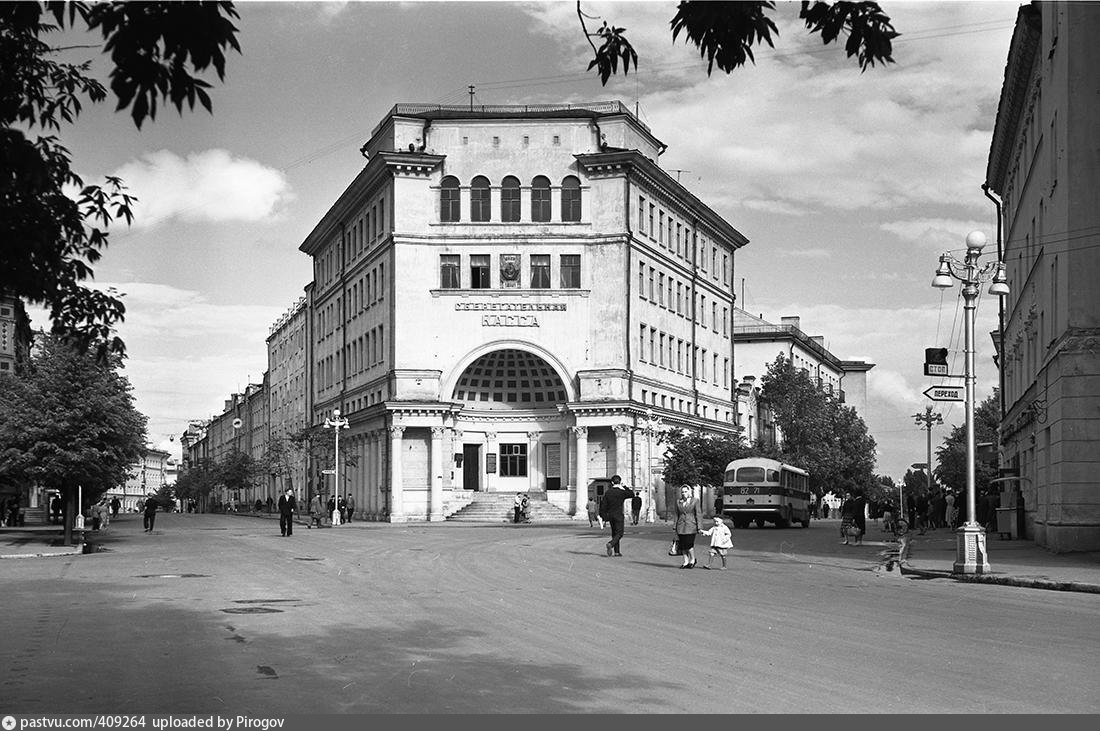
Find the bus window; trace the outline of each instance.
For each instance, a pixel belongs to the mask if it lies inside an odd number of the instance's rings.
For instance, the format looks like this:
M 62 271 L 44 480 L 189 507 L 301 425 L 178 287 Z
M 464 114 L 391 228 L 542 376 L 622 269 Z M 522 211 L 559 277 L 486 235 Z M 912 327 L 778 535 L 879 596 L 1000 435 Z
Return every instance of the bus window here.
M 737 470 L 736 482 L 763 482 L 765 478 L 765 470 L 761 467 L 742 467 Z
M 776 470 L 767 470 L 767 482 L 779 482 L 779 472 Z

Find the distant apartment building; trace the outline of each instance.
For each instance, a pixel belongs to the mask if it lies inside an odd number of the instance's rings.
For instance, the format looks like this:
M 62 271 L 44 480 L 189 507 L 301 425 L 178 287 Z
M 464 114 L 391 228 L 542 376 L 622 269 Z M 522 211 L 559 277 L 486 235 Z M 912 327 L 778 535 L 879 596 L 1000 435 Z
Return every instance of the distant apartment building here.
M 1003 304 L 1003 345 L 999 353 L 1004 403 L 1000 433 L 1001 467 L 1006 474 L 1022 478 L 1010 486 L 1001 504 L 1015 505 L 1014 489 L 1019 488 L 1024 505 L 1027 537 L 1055 551 L 1100 551 L 1100 231 L 1100 56 L 1100 4 L 1084 2 L 1036 2 L 1020 7 L 1009 51 L 986 172 L 986 186 L 1001 198 L 1003 219 L 1003 253 L 1010 291 Z
M 781 317 L 778 325 L 736 307 L 733 314 L 733 328 L 736 351 L 735 374 L 740 383 L 758 387 L 769 365 L 781 354 L 797 368 L 804 371 L 819 388 L 862 415 L 866 413 L 867 399 L 866 373 L 876 364 L 857 360 L 842 360 L 828 350 L 823 335 L 807 335 L 801 328 L 801 318 L 797 316 Z M 767 413 L 744 410 L 744 421 L 740 423 L 750 441 L 759 435 L 767 439 L 773 434 L 774 426 L 766 423 L 763 429 L 753 420 L 768 417 Z
M 266 381 L 269 439 L 274 443 L 281 442 L 285 457 L 270 472 L 270 493 L 277 497 L 289 486 L 294 489 L 298 500 L 307 499 L 308 459 L 304 451 L 294 449 L 288 439 L 312 424 L 309 402 L 309 329 L 310 319 L 307 300 L 303 296 L 272 325 L 267 339 L 268 369 Z
M 147 446 L 138 460 L 129 467 L 127 481 L 122 485 L 107 491 L 103 496 L 109 501 L 117 497 L 121 503 L 120 511 L 127 512 L 136 511 L 139 501 L 143 501 L 148 495 L 159 492 L 164 486 L 173 483 L 176 470 L 176 465 L 169 452 Z
M 204 464 L 222 462 L 234 452 L 244 453 L 256 460 L 262 459 L 267 439 L 268 413 L 266 390 L 264 383 L 252 383 L 247 386 L 243 393 L 235 393 L 225 400 L 223 412 L 206 421 L 192 421 L 181 437 L 185 470 L 199 468 Z M 223 505 L 250 506 L 257 498 L 265 502 L 269 495 L 274 496 L 270 480 L 259 473 L 245 490 L 231 490 L 226 486 L 220 486 L 209 497 L 210 501 Z
M 16 374 L 28 360 L 32 335 L 29 319 L 20 298 L 0 295 L 0 373 Z

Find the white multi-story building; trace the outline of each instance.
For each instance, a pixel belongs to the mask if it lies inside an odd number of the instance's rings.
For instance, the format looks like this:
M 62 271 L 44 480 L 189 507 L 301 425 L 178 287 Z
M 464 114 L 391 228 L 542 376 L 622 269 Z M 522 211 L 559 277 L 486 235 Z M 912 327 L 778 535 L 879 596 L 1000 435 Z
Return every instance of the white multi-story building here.
M 314 261 L 314 281 L 307 287 L 312 333 L 313 424 L 340 410 L 351 422 L 340 443 L 358 462 L 341 476 L 365 517 L 394 521 L 444 519 L 446 504 L 475 492 L 528 492 L 574 514 L 584 504 L 590 479 L 615 474 L 661 499 L 652 438 L 655 423 L 733 435 L 737 428 L 732 330 L 734 254 L 748 239 L 658 166 L 665 145 L 619 102 L 531 107 L 464 108 L 401 104 L 389 111 L 362 149 L 368 162 L 300 246 Z
M 1026 536 L 1055 551 L 1100 551 L 1100 353 L 1097 346 L 1100 333 L 1100 166 L 1097 141 L 1100 128 L 1100 56 L 1100 7 L 1096 3 L 1037 2 L 1021 6 L 1009 51 L 986 173 L 987 186 L 1003 199 L 1004 253 L 1010 294 L 1003 301 L 1003 345 L 1000 349 L 1004 406 L 1000 432 L 1002 469 L 1015 478 L 1024 504 Z M 1008 491 L 1001 504 L 1014 507 L 1017 495 Z
M 174 481 L 175 465 L 169 452 L 150 447 L 146 447 L 138 461 L 130 466 L 128 478 L 124 485 L 106 492 L 103 496 L 109 501 L 116 497 L 121 501 L 121 512 L 131 512 L 137 510 L 138 503 L 151 494 L 157 493 L 162 487 Z

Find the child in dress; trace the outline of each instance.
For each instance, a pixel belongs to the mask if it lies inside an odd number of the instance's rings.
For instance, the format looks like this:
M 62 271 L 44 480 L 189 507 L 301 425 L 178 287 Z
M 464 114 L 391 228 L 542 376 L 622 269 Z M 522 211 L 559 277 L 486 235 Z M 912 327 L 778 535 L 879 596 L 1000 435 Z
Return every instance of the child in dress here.
M 710 569 L 713 558 L 718 555 L 721 559 L 721 570 L 726 570 L 726 555 L 727 549 L 732 548 L 731 532 L 720 515 L 714 515 L 714 527 L 700 532 L 710 537 L 710 548 L 708 556 L 708 562 L 705 568 Z

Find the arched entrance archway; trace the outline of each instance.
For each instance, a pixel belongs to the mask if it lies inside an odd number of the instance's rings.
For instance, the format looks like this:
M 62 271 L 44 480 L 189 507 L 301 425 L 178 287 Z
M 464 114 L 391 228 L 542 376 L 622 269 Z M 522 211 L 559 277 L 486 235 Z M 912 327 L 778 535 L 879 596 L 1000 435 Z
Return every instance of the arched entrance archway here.
M 450 395 L 451 401 L 462 404 L 461 427 L 465 434 L 461 446 L 462 482 L 465 489 L 495 492 L 539 492 L 563 488 L 563 463 L 567 451 L 563 433 L 562 415 L 557 406 L 569 402 L 572 391 L 564 380 L 558 367 L 538 353 L 508 344 L 477 354 L 454 380 Z

